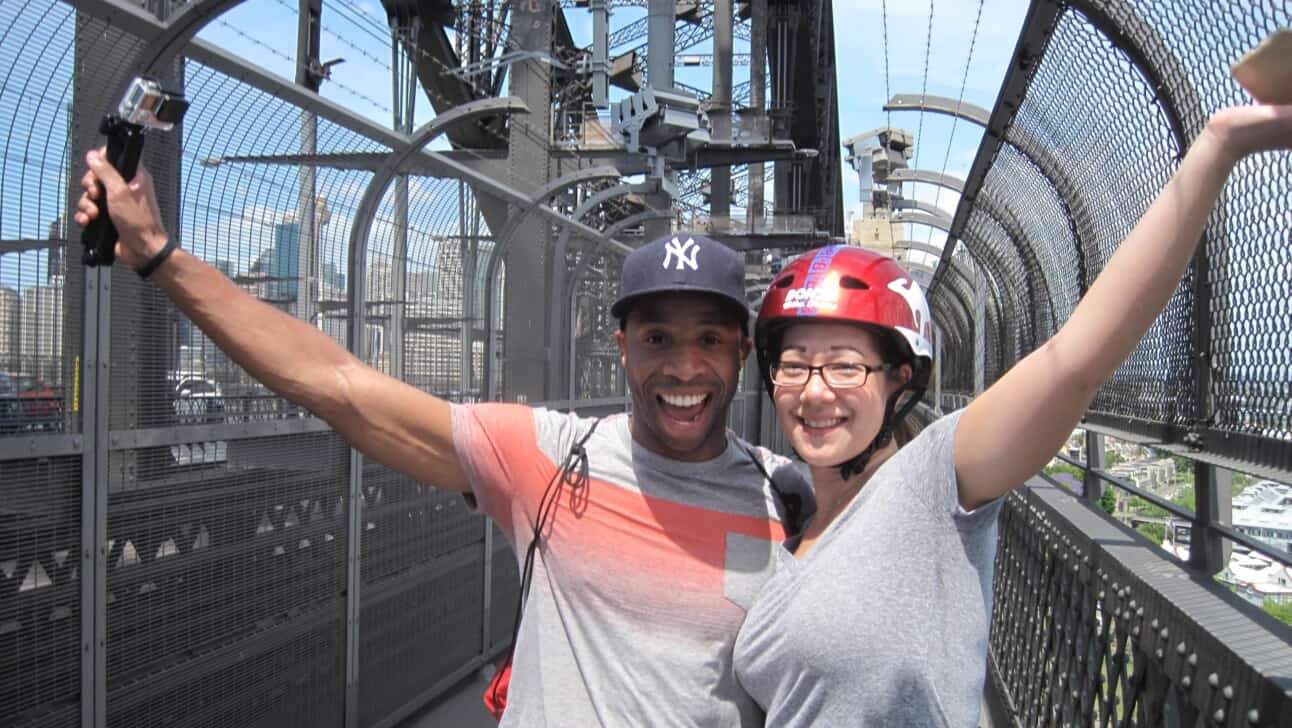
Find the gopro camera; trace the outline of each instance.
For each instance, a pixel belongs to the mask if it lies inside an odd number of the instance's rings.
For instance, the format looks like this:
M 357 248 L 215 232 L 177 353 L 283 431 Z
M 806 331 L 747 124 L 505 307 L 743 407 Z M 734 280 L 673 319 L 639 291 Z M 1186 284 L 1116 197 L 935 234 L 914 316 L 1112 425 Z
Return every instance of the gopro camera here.
M 135 77 L 127 89 L 118 107 L 117 116 L 126 122 L 149 129 L 169 131 L 181 120 L 188 106 L 181 93 L 165 90 L 156 79 L 145 77 Z
M 165 89 L 157 79 L 146 77 L 136 77 L 131 81 L 114 114 L 107 114 L 100 123 L 100 132 L 107 137 L 107 160 L 127 182 L 134 178 L 142 151 L 145 132 L 149 130 L 171 131 L 182 118 L 189 105 L 180 92 Z M 88 266 L 111 265 L 115 258 L 114 248 L 119 236 L 108 214 L 108 202 L 101 183 L 98 198 L 99 215 L 83 230 L 82 241 L 84 246 L 83 263 Z

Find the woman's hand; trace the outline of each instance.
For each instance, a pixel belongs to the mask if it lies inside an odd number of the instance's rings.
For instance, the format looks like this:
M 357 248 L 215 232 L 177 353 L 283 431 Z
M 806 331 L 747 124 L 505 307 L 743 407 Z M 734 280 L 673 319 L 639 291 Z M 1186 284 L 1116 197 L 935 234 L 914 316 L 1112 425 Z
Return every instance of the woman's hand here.
M 1292 149 L 1292 105 L 1275 106 L 1262 104 L 1230 107 L 1216 112 L 1203 130 L 1203 135 L 1218 145 L 1224 155 L 1235 162 L 1251 154 L 1268 151 Z
M 127 183 L 106 159 L 103 148 L 88 151 L 85 158 L 89 167 L 81 182 L 83 193 L 77 203 L 76 222 L 83 227 L 100 214 L 99 195 L 106 192 L 110 217 L 117 230 L 119 239 L 115 247 L 116 258 L 132 269 L 139 269 L 165 246 L 167 234 L 162 224 L 151 177 L 147 170 L 140 164 L 133 180 Z

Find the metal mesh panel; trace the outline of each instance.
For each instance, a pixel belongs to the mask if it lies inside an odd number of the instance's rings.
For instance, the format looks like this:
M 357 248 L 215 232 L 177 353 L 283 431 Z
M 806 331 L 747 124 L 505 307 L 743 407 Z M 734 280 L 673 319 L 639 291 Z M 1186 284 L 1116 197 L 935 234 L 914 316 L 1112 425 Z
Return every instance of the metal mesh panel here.
M 973 390 L 974 342 L 974 295 L 970 277 L 977 268 L 965 246 L 956 246 L 948 274 L 940 285 L 930 290 L 931 313 L 949 335 L 943 342 L 943 367 L 942 372 L 944 389 L 968 393 Z
M 210 715 L 207 725 L 279 724 L 290 716 L 293 724 L 314 725 L 337 717 L 323 708 L 331 693 L 343 693 L 339 665 L 344 655 L 341 622 L 344 583 L 347 446 L 332 432 L 230 441 L 223 466 L 175 476 L 144 489 L 118 492 L 110 496 L 108 516 L 107 635 L 108 704 L 110 725 L 171 725 L 176 715 Z M 287 664 L 305 681 L 296 697 L 321 706 L 280 713 L 278 706 L 262 705 L 277 690 L 293 692 L 285 674 L 277 684 L 260 684 Z M 216 669 L 233 655 L 252 663 L 250 669 Z M 243 690 L 265 694 L 264 702 L 238 692 Z M 265 671 L 258 680 L 250 678 L 261 668 Z
M 1288 254 L 1288 209 L 1292 204 L 1292 161 L 1286 153 L 1249 158 L 1238 165 L 1226 187 L 1220 214 L 1212 216 L 1207 231 L 1205 253 L 1209 260 L 1212 387 L 1213 407 L 1211 423 L 1217 430 L 1279 440 L 1292 440 L 1292 361 L 1289 357 L 1288 333 L 1292 315 L 1292 260 Z M 1241 3 L 1193 1 L 1147 3 L 1136 6 L 1146 23 L 1162 35 L 1179 61 L 1176 72 L 1188 78 L 1168 77 L 1174 87 L 1185 81 L 1198 103 L 1181 109 L 1183 122 L 1190 136 L 1200 130 L 1206 113 L 1222 106 L 1247 101 L 1246 95 L 1227 73 L 1229 63 L 1275 28 L 1292 26 L 1292 6 L 1273 0 Z M 1127 13 L 1113 9 L 1110 13 L 1123 20 Z
M 412 215 L 400 224 L 394 184 L 378 209 L 369 240 L 367 294 L 368 326 L 374 333 L 364 354 L 369 363 L 417 387 L 454 401 L 469 399 L 480 375 L 472 363 L 464 369 L 463 348 L 475 343 L 476 312 L 465 298 L 467 275 L 478 275 L 481 241 L 469 211 L 474 199 L 457 181 L 418 177 L 408 181 L 408 208 Z
M 574 357 L 571 363 L 574 387 L 571 396 L 577 399 L 609 397 L 623 395 L 625 391 L 618 348 L 614 339 L 614 332 L 618 330 L 618 320 L 610 315 L 610 305 L 618 297 L 620 269 L 623 259 L 597 248 L 584 253 L 592 256 L 584 275 L 576 284 L 578 288 L 574 301 L 571 335 L 574 341 Z
M 7 726 L 79 725 L 81 612 L 80 551 L 80 457 L 65 457 L 39 460 L 0 461 L 0 502 L 5 503 L 0 518 L 0 676 L 0 724 Z
M 66 207 L 69 134 L 75 16 L 69 7 L 48 2 L 0 3 L 0 116 L 4 118 L 4 153 L 0 157 L 0 504 L 0 690 L 0 726 L 67 726 L 80 724 L 82 611 L 82 459 L 79 453 L 79 405 L 76 372 L 81 356 L 82 276 L 68 283 Z M 134 39 L 102 36 L 99 49 L 122 56 L 134 48 Z M 79 258 L 79 244 L 70 253 Z
M 518 558 L 498 526 L 491 523 L 489 527 L 493 529 L 493 549 L 491 566 L 490 589 L 491 596 L 489 618 L 490 649 L 499 649 L 511 643 L 515 622 L 516 608 L 520 595 L 520 579 Z
M 364 537 L 361 544 L 361 574 L 365 583 L 376 583 L 465 548 L 480 552 L 484 539 L 485 517 L 471 512 L 461 494 L 432 488 L 377 465 L 366 466 L 364 475 L 365 511 Z
M 0 434 L 19 432 L 63 432 L 79 427 L 75 404 L 69 401 L 75 385 L 75 364 L 79 361 L 81 289 L 66 280 L 67 228 L 65 220 L 70 89 L 73 56 L 70 51 L 74 14 L 65 6 L 44 2 L 4 4 L 0 11 L 0 61 L 8 71 L 0 78 L 0 112 L 5 119 L 5 149 L 0 165 Z
M 1046 144 L 1068 167 L 1068 176 L 1081 181 L 1082 193 L 1093 207 L 1086 259 L 1091 276 L 1100 270 L 1174 170 L 1178 151 L 1162 109 L 1155 101 L 1155 92 L 1138 69 L 1130 64 L 1076 11 L 1063 15 L 1015 122 Z M 1097 396 L 1092 408 L 1160 421 L 1192 416 L 1189 320 L 1192 305 L 1190 280 L 1186 280 L 1133 354 Z M 992 175 L 1006 173 L 993 168 Z
M 1231 3 L 1197 0 L 1190 2 L 1079 2 L 1063 10 L 1000 150 L 985 177 L 982 188 L 1016 216 L 1042 264 L 1058 322 L 1069 316 L 1077 292 L 1091 282 L 1176 168 L 1181 142 L 1199 134 L 1209 113 L 1223 106 L 1249 100 L 1227 73 L 1229 63 L 1273 29 L 1290 25 L 1288 6 L 1276 2 Z M 1150 422 L 1208 428 L 1241 437 L 1228 450 L 1262 462 L 1285 461 L 1260 440 L 1292 438 L 1292 417 L 1285 405 L 1292 387 L 1292 361 L 1287 358 L 1286 331 L 1292 312 L 1287 281 L 1286 229 L 1274 221 L 1291 185 L 1286 154 L 1251 158 L 1239 164 L 1207 226 L 1202 254 L 1206 279 L 1198 282 L 1193 268 L 1134 353 L 1097 396 L 1091 410 Z M 1211 388 L 1205 395 L 1199 392 L 1197 355 L 1205 355 Z M 1037 344 L 1051 333 L 1043 327 L 1024 331 L 1023 341 Z M 1006 315 L 1019 321 L 1028 314 L 1013 300 Z M 988 260 L 988 267 L 1018 273 L 1008 261 Z M 985 200 L 976 206 L 967 228 L 972 230 Z M 1196 291 L 1206 291 L 1209 301 L 1194 302 Z
M 336 649 L 344 636 L 343 623 L 334 611 L 296 619 L 297 623 L 241 649 L 232 645 L 206 655 L 188 680 L 168 682 L 161 676 L 144 678 L 113 693 L 107 725 L 147 728 L 154 726 L 343 726 L 343 652 Z
M 1043 299 L 1037 302 L 1044 308 L 1036 312 L 1038 329 L 1032 337 L 1039 344 L 1054 334 L 1056 322 L 1066 320 L 1075 306 L 1081 291 L 1079 257 L 1074 254 L 1076 243 L 1064 204 L 1054 186 L 1037 166 L 1013 145 L 1004 145 L 996 161 L 999 177 L 1011 180 L 1010 193 L 1017 199 L 1027 200 L 1027 206 L 1017 210 L 1008 208 L 1022 238 L 1033 249 L 1038 267 L 1028 271 L 1030 277 L 1044 283 Z M 986 191 L 994 200 L 994 191 L 990 187 Z M 996 179 L 994 174 L 988 184 Z
M 1009 235 L 997 221 L 984 211 L 975 208 L 966 227 L 965 238 L 975 243 L 967 243 L 977 259 L 982 261 L 981 273 L 994 295 L 988 295 L 987 314 L 989 322 L 986 334 L 999 344 L 988 348 L 989 352 L 995 350 L 995 358 L 1005 360 L 992 363 L 988 368 L 987 383 L 992 382 L 997 374 L 1014 363 L 1026 336 L 1030 335 L 1033 319 L 1031 305 L 1024 289 L 1027 272 Z M 992 303 L 993 297 L 997 305 L 1006 307 L 1008 321 L 999 321 L 1001 314 Z
M 360 692 L 361 724 L 371 725 L 469 663 L 482 652 L 484 584 L 479 552 L 461 552 L 458 557 L 431 564 L 377 587 L 365 590 L 361 622 L 363 628 L 360 657 L 360 675 L 364 677 Z
M 364 498 L 360 548 L 360 661 L 359 711 L 362 723 L 371 724 L 395 712 L 483 654 L 485 518 L 470 511 L 460 494 L 438 490 L 376 464 L 365 463 L 362 484 Z M 481 280 L 484 256 L 492 247 L 480 238 L 483 226 L 470 192 L 457 181 L 422 177 L 392 183 L 375 209 L 366 249 L 366 328 L 370 333 L 363 355 L 369 364 L 435 395 L 457 402 L 478 399 L 482 362 L 476 358 L 479 305 L 490 292 Z
M 319 155 L 344 151 L 377 152 L 386 148 L 350 131 L 318 119 L 257 89 L 196 63 L 188 63 L 188 95 L 199 100 L 186 116 L 183 164 L 182 236 L 188 249 L 225 273 L 253 296 L 313 323 L 344 345 L 347 325 L 346 286 L 349 221 L 371 173 L 327 167 L 317 168 L 279 161 L 279 156 L 301 154 L 304 134 Z M 208 414 L 208 420 L 231 422 L 302 415 L 300 409 L 274 396 L 234 364 L 182 315 L 160 300 L 160 309 L 150 321 L 150 340 L 161 340 L 173 329 L 175 342 L 168 371 L 170 402 L 146 398 L 138 404 L 142 418 L 165 416 L 166 412 Z M 198 391 L 186 395 L 180 385 L 190 379 Z

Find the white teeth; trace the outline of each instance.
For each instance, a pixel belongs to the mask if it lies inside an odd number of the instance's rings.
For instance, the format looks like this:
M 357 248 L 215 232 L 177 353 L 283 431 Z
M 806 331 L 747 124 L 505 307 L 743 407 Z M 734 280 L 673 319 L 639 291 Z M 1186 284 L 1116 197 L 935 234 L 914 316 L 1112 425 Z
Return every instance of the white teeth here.
M 804 422 L 810 427 L 815 428 L 826 428 L 835 426 L 839 424 L 843 421 L 843 418 L 835 418 L 823 420 L 817 420 L 804 418 Z
M 660 394 L 661 398 L 668 404 L 675 407 L 689 407 L 701 404 L 708 396 L 703 394 L 687 395 L 676 395 Z

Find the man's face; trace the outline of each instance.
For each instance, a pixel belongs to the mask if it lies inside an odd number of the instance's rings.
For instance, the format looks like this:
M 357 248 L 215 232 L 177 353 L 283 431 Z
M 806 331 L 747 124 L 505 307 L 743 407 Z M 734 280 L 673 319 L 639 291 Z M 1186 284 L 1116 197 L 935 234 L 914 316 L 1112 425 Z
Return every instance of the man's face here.
M 698 293 L 665 293 L 645 297 L 631 307 L 624 330 L 615 334 L 634 403 L 631 432 L 637 442 L 657 454 L 683 461 L 703 461 L 719 456 L 725 448 L 726 415 L 737 386 L 739 372 L 752 344 L 741 326 L 731 318 L 730 308 L 713 295 Z

